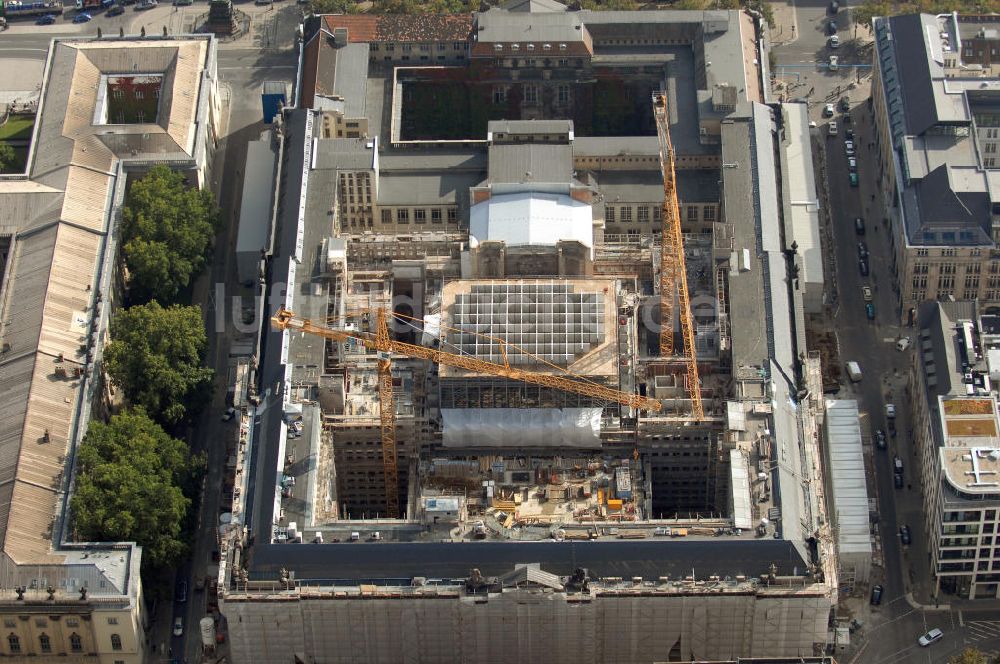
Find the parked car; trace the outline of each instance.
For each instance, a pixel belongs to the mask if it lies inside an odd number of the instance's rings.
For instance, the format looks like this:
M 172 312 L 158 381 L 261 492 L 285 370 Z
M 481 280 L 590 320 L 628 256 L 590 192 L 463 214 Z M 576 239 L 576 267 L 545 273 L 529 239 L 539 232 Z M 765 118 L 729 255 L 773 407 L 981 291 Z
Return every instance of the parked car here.
M 111 17 L 118 16 L 124 14 L 125 10 L 124 6 L 120 4 L 116 4 L 109 8 L 106 14 L 107 17 Z
M 866 232 L 864 221 L 862 217 L 856 217 L 854 220 L 855 231 L 857 235 L 865 235 L 865 230 Z
M 848 110 L 844 110 L 843 115 L 843 120 L 845 125 L 849 125 L 853 123 L 853 119 L 849 112 L 846 111 Z
M 827 117 L 827 118 L 831 117 L 835 114 L 835 110 L 833 104 L 825 104 L 823 111 L 823 117 Z
M 175 595 L 175 601 L 180 603 L 187 602 L 187 589 L 188 587 L 187 582 L 182 580 L 177 583 Z
M 827 24 L 827 31 L 828 35 L 835 35 L 838 30 L 838 26 L 835 20 L 830 20 Z
M 184 630 L 183 621 L 183 617 L 177 616 L 174 621 L 172 632 L 173 636 L 179 637 L 183 635 Z
M 93 19 L 92 15 L 88 13 L 82 13 L 76 15 L 72 20 L 72 24 L 80 24 L 84 23 L 89 22 Z
M 849 127 L 845 127 L 845 136 L 847 139 L 854 140 L 854 132 L 853 128 Z M 849 123 L 851 115 L 844 115 L 845 123 Z
M 851 187 L 859 187 L 859 181 L 858 176 L 856 172 L 849 172 L 849 183 Z
M 846 96 L 842 96 L 839 101 L 839 106 L 841 111 L 847 113 L 850 109 L 850 99 Z
M 829 8 L 828 8 L 830 13 L 836 15 L 839 9 L 839 3 L 835 0 L 830 3 Z
M 222 421 L 230 421 L 235 417 L 236 411 L 234 407 L 227 408 L 222 417 Z
M 865 305 L 866 316 L 868 320 L 875 320 L 875 305 L 871 302 L 867 302 Z
M 904 485 L 903 477 L 901 473 L 893 473 L 894 481 L 894 485 L 896 489 L 902 489 Z
M 870 286 L 863 286 L 862 289 L 863 300 L 866 302 L 871 302 L 873 299 L 873 295 L 872 290 Z
M 146 10 L 150 9 L 155 8 L 158 4 L 157 0 L 140 0 L 136 6 L 136 10 Z
M 54 15 L 49 14 L 39 17 L 35 22 L 36 25 L 52 25 L 57 21 Z
M 847 156 L 850 157 L 855 155 L 855 149 L 854 143 L 852 139 L 845 139 L 845 151 Z
M 856 157 L 848 157 L 848 162 L 849 170 L 853 172 L 857 170 L 857 161 Z
M 828 134 L 831 136 L 836 136 L 838 132 L 838 125 L 836 121 L 830 121 L 828 128 Z
M 829 69 L 832 71 L 837 71 L 839 67 L 839 56 L 833 55 L 829 57 Z
M 860 259 L 868 259 L 869 253 L 866 243 L 863 241 L 859 241 L 857 245 L 858 255 Z
M 903 351 L 907 350 L 911 343 L 910 337 L 902 337 L 897 341 L 896 346 L 897 351 L 903 352 Z
M 944 635 L 940 629 L 934 628 L 918 638 L 918 642 L 921 647 L 926 647 L 942 639 Z
M 862 257 L 859 261 L 859 269 L 861 276 L 869 276 L 869 267 L 868 260 Z
M 827 42 L 829 48 L 834 49 L 839 48 L 841 43 L 838 35 L 833 35 L 828 38 Z
M 901 541 L 903 545 L 910 545 L 912 541 L 910 529 L 908 525 L 902 525 L 899 530 Z
M 875 436 L 876 444 L 879 449 L 885 450 L 887 447 L 887 440 L 885 432 L 880 429 L 876 429 Z
M 870 602 L 872 606 L 878 606 L 881 602 L 883 590 L 883 586 L 877 583 L 872 589 Z

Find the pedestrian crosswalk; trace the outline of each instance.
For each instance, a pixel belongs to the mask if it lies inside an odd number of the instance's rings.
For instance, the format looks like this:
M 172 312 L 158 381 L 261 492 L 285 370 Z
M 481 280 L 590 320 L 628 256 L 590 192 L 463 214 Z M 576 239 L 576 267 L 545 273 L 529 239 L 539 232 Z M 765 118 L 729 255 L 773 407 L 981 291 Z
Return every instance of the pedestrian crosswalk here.
M 968 640 L 972 642 L 995 639 L 1000 639 L 1000 621 L 965 621 L 963 630 Z

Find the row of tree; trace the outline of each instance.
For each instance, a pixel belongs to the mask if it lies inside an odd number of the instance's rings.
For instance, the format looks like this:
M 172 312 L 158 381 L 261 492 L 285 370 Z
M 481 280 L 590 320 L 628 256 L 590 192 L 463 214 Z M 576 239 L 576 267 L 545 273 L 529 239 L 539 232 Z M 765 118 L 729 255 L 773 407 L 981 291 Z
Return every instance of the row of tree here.
M 371 13 L 380 14 L 421 14 L 425 13 L 438 14 L 466 13 L 480 10 L 480 2 L 473 0 L 374 0 Z M 670 8 L 699 10 L 712 9 L 753 9 L 759 11 L 770 20 L 771 8 L 767 0 L 676 0 L 670 4 Z M 356 13 L 360 11 L 358 3 L 354 0 L 310 0 L 309 7 L 312 14 L 341 14 Z M 642 4 L 636 0 L 575 0 L 564 4 L 574 5 L 578 3 L 582 9 L 612 11 L 637 10 Z
M 200 308 L 179 303 L 190 298 L 192 283 L 207 263 L 211 242 L 219 223 L 218 211 L 209 192 L 188 188 L 184 176 L 160 165 L 130 186 L 123 212 L 123 259 L 128 273 L 127 302 L 132 305 L 116 313 L 110 327 L 111 340 L 104 352 L 104 369 L 112 384 L 122 392 L 126 406 L 107 423 L 93 420 L 78 452 L 76 483 L 72 503 L 77 538 L 92 541 L 134 541 L 144 547 L 143 571 L 159 570 L 176 564 L 187 552 L 186 539 L 192 502 L 205 467 L 204 455 L 193 455 L 181 437 L 211 393 L 213 373 L 204 363 L 208 342 Z
M 857 6 L 851 9 L 852 18 L 856 23 L 871 28 L 873 17 L 920 13 L 938 14 L 956 12 L 967 14 L 989 14 L 1000 13 L 1000 0 L 906 0 L 902 1 L 882 0 L 865 0 Z

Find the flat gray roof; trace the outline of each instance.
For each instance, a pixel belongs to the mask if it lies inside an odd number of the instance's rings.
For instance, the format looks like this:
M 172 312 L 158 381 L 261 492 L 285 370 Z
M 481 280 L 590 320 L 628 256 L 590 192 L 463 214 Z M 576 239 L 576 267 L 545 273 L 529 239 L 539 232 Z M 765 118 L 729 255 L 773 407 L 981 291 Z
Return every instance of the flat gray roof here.
M 573 178 L 572 146 L 561 144 L 537 144 L 491 145 L 489 149 L 489 159 L 488 176 L 491 183 L 515 183 L 526 182 L 549 183 L 570 183 Z

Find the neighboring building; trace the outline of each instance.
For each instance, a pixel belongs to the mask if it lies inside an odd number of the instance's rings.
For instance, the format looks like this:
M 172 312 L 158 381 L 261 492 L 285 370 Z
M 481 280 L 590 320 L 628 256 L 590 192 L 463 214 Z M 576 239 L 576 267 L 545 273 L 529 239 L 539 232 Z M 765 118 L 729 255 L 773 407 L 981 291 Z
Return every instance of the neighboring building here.
M 1000 527 L 1000 489 L 996 478 L 1000 471 L 1000 432 L 996 387 L 1000 378 L 1000 320 L 995 316 L 980 315 L 974 302 L 927 303 L 920 308 L 910 381 L 913 415 L 913 434 L 920 466 L 903 471 L 921 475 L 924 503 L 924 525 L 937 592 L 969 599 L 1000 597 L 1000 549 L 993 547 Z
M 233 657 L 241 662 L 398 662 L 402 652 L 430 662 L 485 662 L 519 658 L 563 662 L 733 660 L 740 657 L 811 658 L 826 651 L 830 613 L 840 591 L 835 537 L 824 511 L 818 429 L 824 413 L 817 363 L 806 348 L 804 317 L 823 303 L 822 267 L 806 113 L 802 105 L 767 105 L 760 84 L 767 55 L 751 16 L 740 12 L 574 12 L 551 0 L 515 0 L 506 6 L 466 16 L 323 16 L 306 20 L 298 108 L 283 113 L 278 201 L 261 307 L 287 307 L 299 315 L 357 335 L 372 330 L 380 308 L 395 313 L 392 337 L 462 359 L 431 365 L 419 348 L 391 355 L 396 459 L 385 459 L 379 355 L 356 339 L 264 330 L 234 473 L 233 525 L 223 531 L 220 608 L 227 617 Z M 651 94 L 664 87 L 667 94 L 705 418 L 693 420 L 686 374 L 658 355 L 660 244 L 664 190 Z M 368 119 L 364 135 L 340 137 L 332 103 Z M 662 409 L 642 410 L 603 396 L 602 387 L 654 399 Z M 562 390 L 554 378 L 569 372 L 588 387 Z M 787 409 L 804 387 L 813 396 Z M 532 372 L 534 380 L 514 380 L 517 369 Z
M 0 177 L 0 371 L 0 571 L 0 656 L 17 661 L 98 662 L 102 664 L 142 664 L 146 653 L 144 600 L 139 575 L 141 551 L 134 543 L 72 543 L 72 515 L 68 513 L 74 454 L 93 414 L 103 413 L 107 400 L 100 362 L 109 318 L 120 292 L 117 258 L 121 206 L 129 179 L 162 162 L 187 172 L 194 183 L 205 184 L 219 120 L 214 39 L 208 36 L 158 39 L 55 39 L 51 46 L 25 175 Z
M 1000 24 L 996 17 L 915 14 L 874 20 L 875 54 L 872 97 L 876 127 L 875 148 L 881 160 L 879 187 L 890 223 L 892 252 L 890 264 L 900 286 L 901 307 L 904 314 L 926 299 L 977 299 L 987 307 L 1000 306 L 1000 252 L 996 246 L 1000 232 L 1000 96 L 1000 79 L 992 67 L 982 63 L 992 56 L 984 52 L 984 39 L 975 35 L 992 35 Z

